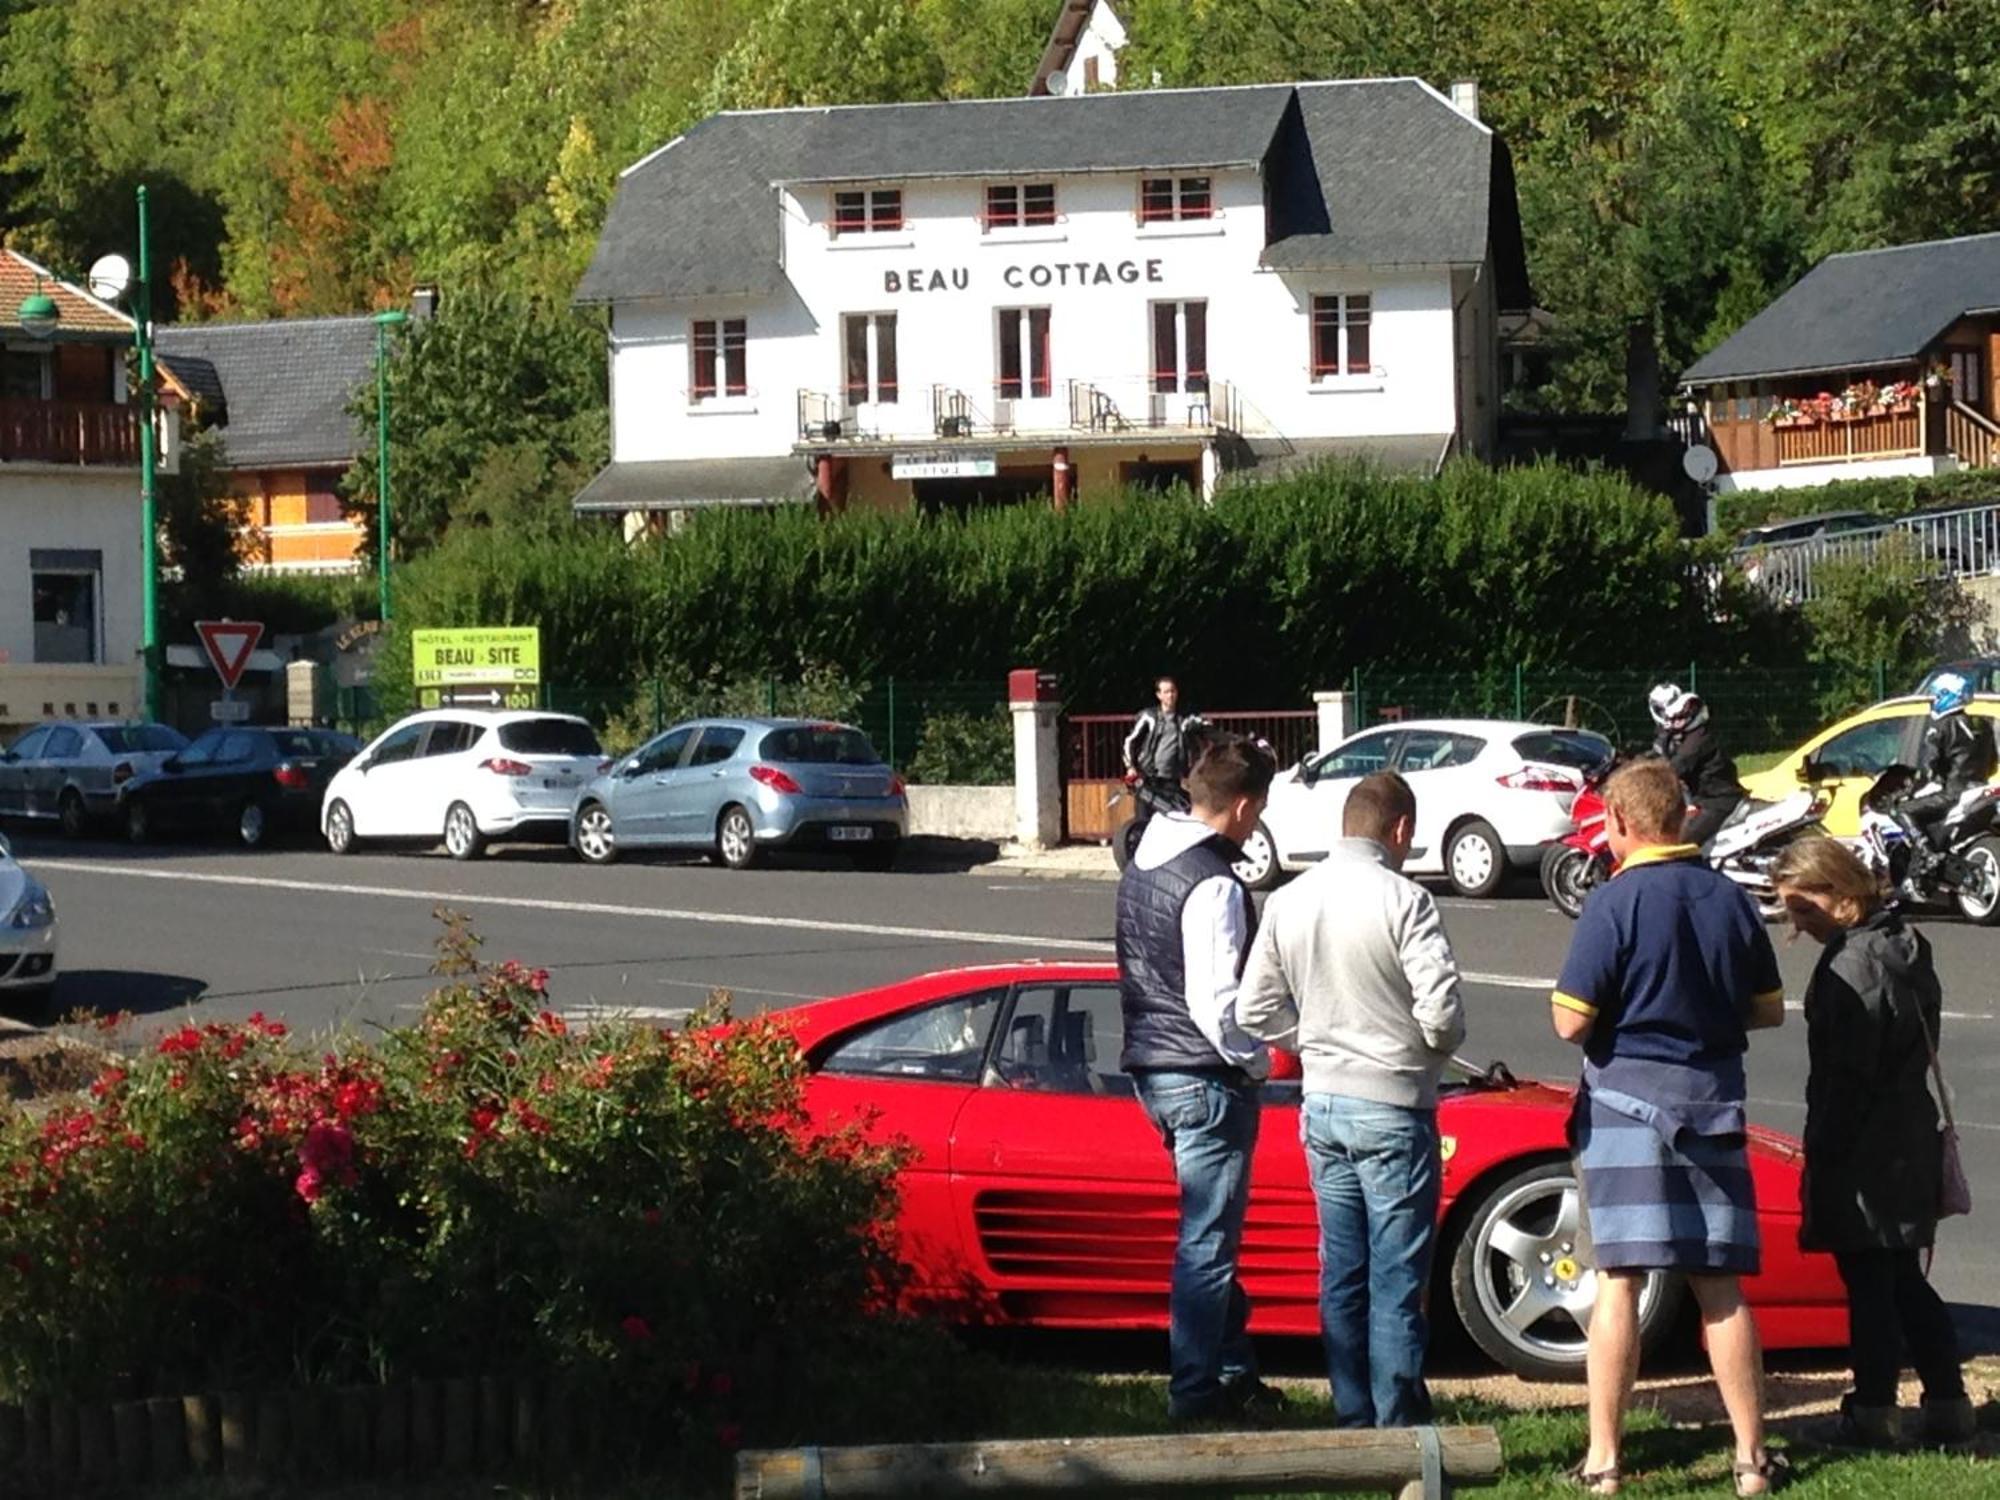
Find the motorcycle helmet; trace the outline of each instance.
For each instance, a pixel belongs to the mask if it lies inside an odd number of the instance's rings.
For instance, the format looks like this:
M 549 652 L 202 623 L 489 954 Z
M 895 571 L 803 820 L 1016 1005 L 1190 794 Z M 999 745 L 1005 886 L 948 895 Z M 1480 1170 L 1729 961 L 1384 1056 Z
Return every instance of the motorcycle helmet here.
M 1648 710 L 1659 731 L 1673 733 L 1686 732 L 1706 722 L 1707 708 L 1698 696 L 1669 681 L 1655 686 L 1648 695 Z
M 1952 670 L 1937 673 L 1932 680 L 1930 694 L 1930 716 L 1934 719 L 1941 719 L 1965 710 L 1973 698 L 1972 686 L 1965 676 Z

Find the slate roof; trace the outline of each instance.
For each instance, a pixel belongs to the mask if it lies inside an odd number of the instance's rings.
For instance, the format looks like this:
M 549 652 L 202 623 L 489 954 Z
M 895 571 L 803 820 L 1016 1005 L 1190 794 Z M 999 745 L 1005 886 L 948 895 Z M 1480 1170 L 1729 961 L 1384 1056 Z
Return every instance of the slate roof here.
M 135 327 L 133 320 L 113 307 L 89 295 L 85 290 L 55 277 L 44 267 L 13 249 L 0 250 L 0 335 L 23 332 L 18 315 L 21 302 L 40 288 L 56 301 L 60 315 L 58 337 L 107 336 L 97 341 L 129 342 Z
M 1940 334 L 1967 312 L 2000 310 L 2000 232 L 1837 255 L 1826 259 L 1681 376 L 1687 384 L 1848 370 L 1906 362 L 1922 355 Z
M 816 493 L 813 478 L 804 458 L 788 455 L 780 457 L 613 462 L 600 471 L 571 501 L 574 511 L 615 513 L 806 502 Z
M 219 402 L 229 467 L 239 469 L 345 465 L 357 455 L 356 425 L 346 409 L 356 389 L 372 377 L 375 339 L 373 318 L 362 316 L 161 326 L 155 340 L 161 359 L 179 380 L 205 402 Z
M 1492 134 L 1416 79 L 1392 79 L 1233 88 L 1096 93 L 1085 96 L 726 113 L 711 117 L 623 173 L 595 254 L 576 295 L 578 302 L 773 294 L 784 286 L 775 184 L 1265 166 L 1275 203 L 1267 265 L 1289 269 L 1339 265 L 1480 264 L 1491 240 L 1503 272 L 1503 306 L 1528 305 L 1511 166 Z

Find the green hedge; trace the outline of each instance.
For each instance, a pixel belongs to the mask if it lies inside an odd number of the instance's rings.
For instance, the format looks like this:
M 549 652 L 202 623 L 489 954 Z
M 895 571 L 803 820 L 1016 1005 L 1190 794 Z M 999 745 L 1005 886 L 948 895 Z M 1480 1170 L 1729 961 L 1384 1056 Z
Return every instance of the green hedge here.
M 1464 669 L 1504 664 L 1616 665 L 1712 652 L 1671 506 L 1614 476 L 1542 466 L 1499 471 L 1460 463 L 1433 481 L 1340 466 L 1223 494 L 1212 506 L 1183 498 L 1129 497 L 1059 515 L 1038 506 L 992 511 L 957 520 L 863 513 L 823 522 L 807 511 L 705 514 L 682 534 L 629 547 L 608 530 L 585 529 L 531 545 L 495 532 L 466 531 L 398 574 L 396 635 L 383 646 L 378 682 L 386 708 L 408 701 L 408 654 L 400 633 L 414 626 L 540 623 L 545 675 L 565 704 L 602 716 L 629 708 L 639 680 L 734 681 L 829 669 L 855 685 L 887 680 L 1000 680 L 1011 667 L 1035 666 L 1061 673 L 1069 701 L 1095 707 L 1143 701 L 1154 673 L 1175 671 L 1195 702 L 1286 702 L 1343 680 L 1356 663 L 1391 659 L 1412 668 Z
M 1733 493 L 1717 497 L 1717 530 L 1732 541 L 1746 528 L 1771 521 L 1843 510 L 1863 510 L 1891 517 L 1933 507 L 2000 504 L 2000 468 L 1964 469 L 1934 476 L 1840 481 L 1808 488 Z

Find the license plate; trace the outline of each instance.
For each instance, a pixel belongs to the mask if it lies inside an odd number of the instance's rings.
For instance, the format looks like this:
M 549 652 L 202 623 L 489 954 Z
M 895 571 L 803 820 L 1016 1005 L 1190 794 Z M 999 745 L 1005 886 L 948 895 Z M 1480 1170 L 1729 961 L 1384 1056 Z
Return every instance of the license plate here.
M 866 841 L 872 839 L 874 832 L 872 827 L 864 826 L 834 826 L 829 831 L 829 836 L 834 841 Z
M 543 783 L 544 788 L 552 790 L 562 790 L 567 788 L 570 784 L 567 778 L 544 778 Z

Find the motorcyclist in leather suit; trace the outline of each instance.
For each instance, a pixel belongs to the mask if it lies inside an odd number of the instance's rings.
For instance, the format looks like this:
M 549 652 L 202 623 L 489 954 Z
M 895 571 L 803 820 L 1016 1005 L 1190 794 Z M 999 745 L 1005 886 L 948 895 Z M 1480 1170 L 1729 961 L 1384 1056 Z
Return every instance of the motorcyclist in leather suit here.
M 1141 710 L 1121 747 L 1128 781 L 1138 778 L 1167 806 L 1185 806 L 1184 781 L 1198 750 L 1201 733 L 1208 727 L 1200 716 L 1180 711 L 1178 685 L 1171 676 L 1163 676 L 1156 680 L 1156 704 Z M 1134 819 L 1143 824 L 1153 811 L 1144 798 L 1139 799 Z
M 1648 695 L 1648 709 L 1656 728 L 1656 748 L 1678 774 L 1693 810 L 1683 829 L 1683 841 L 1699 846 L 1707 844 L 1745 797 L 1734 760 L 1721 747 L 1709 725 L 1709 712 L 1702 699 L 1672 683 L 1660 683 Z
M 1919 771 L 1919 784 L 1938 783 L 1938 790 L 1907 800 L 1895 808 L 1893 814 L 1911 836 L 1911 847 L 1925 868 L 1944 854 L 1941 838 L 1943 820 L 1965 791 L 1992 779 L 2000 754 L 1989 723 L 1966 712 L 1974 694 L 1969 680 L 1954 671 L 1938 674 L 1931 688 L 1930 721 L 1926 729 Z

